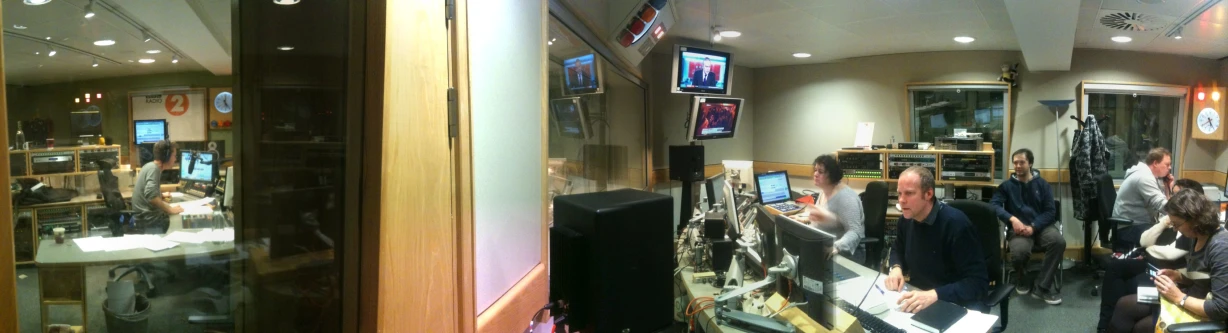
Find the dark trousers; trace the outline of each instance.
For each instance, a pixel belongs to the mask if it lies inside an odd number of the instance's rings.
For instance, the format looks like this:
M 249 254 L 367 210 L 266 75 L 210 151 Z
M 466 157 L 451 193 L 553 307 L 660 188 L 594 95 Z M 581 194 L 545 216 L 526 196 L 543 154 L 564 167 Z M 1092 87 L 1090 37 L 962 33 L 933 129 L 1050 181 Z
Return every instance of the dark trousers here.
M 1155 313 L 1159 305 L 1138 303 L 1137 298 L 1137 294 L 1123 297 L 1117 303 L 1116 308 L 1107 331 L 1121 333 L 1131 332 L 1138 333 L 1149 333 L 1154 332 L 1155 320 Z
M 1018 275 L 1023 276 L 1023 271 L 1034 247 L 1037 243 L 1046 252 L 1036 286 L 1050 292 L 1057 290 L 1053 287 L 1054 279 L 1066 248 L 1066 243 L 1062 234 L 1055 227 L 1049 226 L 1028 237 L 1015 235 L 1011 237 L 1008 243 L 1011 260 L 1015 267 Z M 1015 283 L 1024 283 L 1022 280 Z
M 1098 328 L 1107 328 L 1112 317 L 1117 303 L 1127 295 L 1136 294 L 1138 285 L 1146 283 L 1151 284 L 1149 277 L 1146 273 L 1146 262 L 1142 260 L 1129 260 L 1109 260 L 1105 269 L 1105 273 L 1102 279 L 1101 294 L 1101 307 Z
M 1141 247 L 1140 242 L 1141 234 L 1153 225 L 1147 224 L 1136 224 L 1130 226 L 1121 228 L 1116 231 L 1119 235 L 1113 244 L 1113 250 L 1116 252 L 1120 252 L 1124 253 L 1134 248 Z

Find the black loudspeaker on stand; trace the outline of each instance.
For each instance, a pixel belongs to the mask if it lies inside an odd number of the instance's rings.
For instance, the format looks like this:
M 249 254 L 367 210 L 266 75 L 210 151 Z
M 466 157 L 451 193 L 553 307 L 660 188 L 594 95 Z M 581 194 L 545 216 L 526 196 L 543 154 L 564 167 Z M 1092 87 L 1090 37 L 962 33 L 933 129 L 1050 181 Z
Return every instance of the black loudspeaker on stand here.
M 688 146 L 669 146 L 669 179 L 682 182 L 682 190 L 677 231 L 679 234 L 690 221 L 695 204 L 693 196 L 695 184 L 704 180 L 704 146 L 690 145 Z
M 555 304 L 566 304 L 564 309 L 556 309 L 551 313 L 562 313 L 569 332 L 655 332 L 671 325 L 673 320 L 673 234 L 670 228 L 673 198 L 666 195 L 630 189 L 561 196 L 554 198 L 554 223 L 550 230 L 550 300 Z

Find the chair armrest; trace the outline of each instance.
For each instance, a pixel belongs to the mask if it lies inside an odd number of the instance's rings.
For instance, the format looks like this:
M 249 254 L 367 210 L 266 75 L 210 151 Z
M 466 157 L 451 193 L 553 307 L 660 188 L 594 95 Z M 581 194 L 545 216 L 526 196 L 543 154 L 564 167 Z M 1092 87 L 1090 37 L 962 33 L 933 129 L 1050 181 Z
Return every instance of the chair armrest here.
M 1122 218 L 1111 217 L 1105 220 L 1108 221 L 1119 227 L 1125 225 L 1129 225 L 1133 224 L 1133 221 L 1128 219 Z
M 862 238 L 859 243 L 862 244 L 869 244 L 878 243 L 882 241 L 878 238 L 869 237 L 865 238 Z
M 1228 326 L 1223 322 L 1195 322 L 1191 323 L 1182 323 L 1169 325 L 1167 328 L 1167 332 L 1174 333 L 1183 333 L 1208 332 L 1206 333 L 1228 330 Z
M 1007 283 L 998 285 L 983 299 L 983 303 L 988 307 L 994 307 L 1003 301 L 1009 298 L 1010 295 L 1015 287 L 1013 284 Z
M 193 315 L 188 317 L 188 323 L 196 325 L 230 325 L 234 322 L 232 317 L 224 315 Z

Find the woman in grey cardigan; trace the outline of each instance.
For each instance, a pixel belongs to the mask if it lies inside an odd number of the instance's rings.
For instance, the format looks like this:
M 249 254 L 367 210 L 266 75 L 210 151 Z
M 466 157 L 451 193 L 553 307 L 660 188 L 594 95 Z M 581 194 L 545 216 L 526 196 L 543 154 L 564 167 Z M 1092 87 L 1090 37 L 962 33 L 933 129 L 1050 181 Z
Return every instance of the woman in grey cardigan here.
M 843 172 L 835 156 L 830 154 L 820 156 L 815 159 L 813 165 L 813 183 L 819 188 L 822 195 L 814 206 L 807 206 L 809 225 L 836 236 L 835 247 L 835 252 L 841 255 L 858 262 L 864 262 L 865 251 L 860 244 L 861 239 L 865 237 L 864 212 L 860 198 L 857 193 L 846 185 L 841 183 Z

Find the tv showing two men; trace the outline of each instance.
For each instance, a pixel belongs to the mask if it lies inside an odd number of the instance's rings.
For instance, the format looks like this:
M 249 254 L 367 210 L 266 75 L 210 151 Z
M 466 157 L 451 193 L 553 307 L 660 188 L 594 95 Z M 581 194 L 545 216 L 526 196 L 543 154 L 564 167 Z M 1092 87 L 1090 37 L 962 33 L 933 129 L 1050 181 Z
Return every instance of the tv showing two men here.
M 740 110 L 741 99 L 711 98 L 699 97 L 693 113 L 693 127 L 691 134 L 691 140 L 702 140 L 726 138 L 730 138 L 734 136 Z
M 595 54 L 584 55 L 564 60 L 563 64 L 564 88 L 564 95 L 592 94 L 601 92 L 601 87 Z
M 687 47 L 680 47 L 677 53 L 676 92 L 713 94 L 724 95 L 728 94 L 729 83 L 730 55 L 723 52 Z

